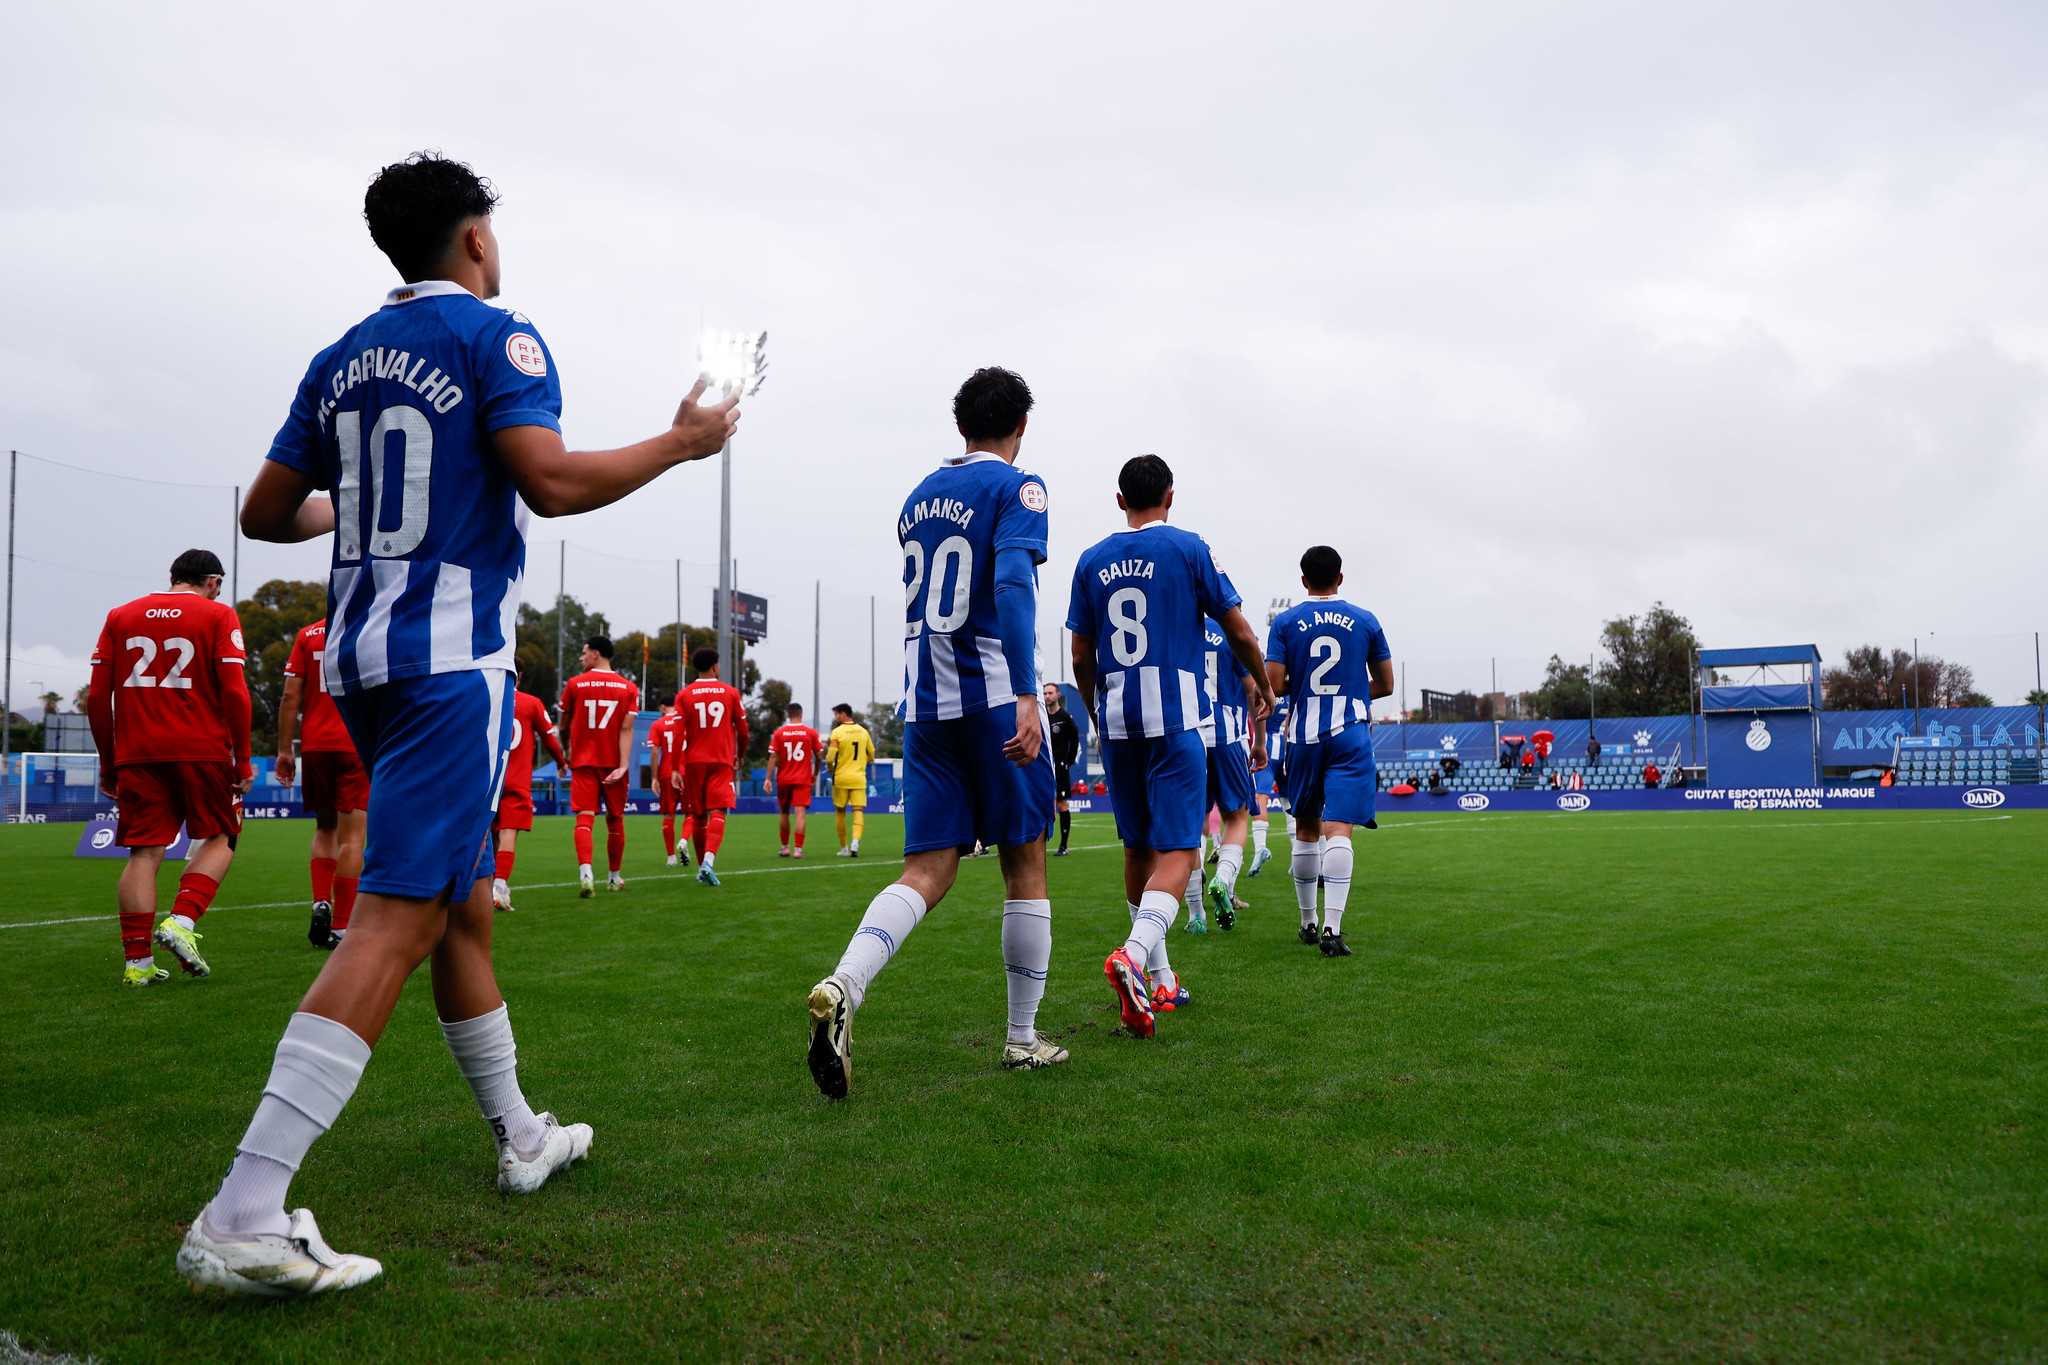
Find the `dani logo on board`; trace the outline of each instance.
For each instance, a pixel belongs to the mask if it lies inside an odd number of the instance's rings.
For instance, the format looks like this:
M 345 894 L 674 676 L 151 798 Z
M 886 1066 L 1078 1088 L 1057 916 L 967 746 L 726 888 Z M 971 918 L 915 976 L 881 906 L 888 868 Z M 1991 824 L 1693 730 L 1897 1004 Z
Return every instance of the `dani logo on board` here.
M 1556 801 L 1557 808 L 1562 811 L 1571 812 L 1586 811 L 1592 804 L 1592 799 L 1589 794 L 1582 792 L 1571 792 L 1560 795 Z
M 1459 809 L 1470 812 L 1485 811 L 1490 805 L 1490 799 L 1486 794 L 1478 792 L 1471 792 L 1461 795 L 1458 799 L 1457 804 Z
M 1966 807 L 1981 809 L 1992 809 L 2003 805 L 2006 799 L 2004 791 L 1993 788 L 1973 788 L 1963 792 L 1962 801 Z

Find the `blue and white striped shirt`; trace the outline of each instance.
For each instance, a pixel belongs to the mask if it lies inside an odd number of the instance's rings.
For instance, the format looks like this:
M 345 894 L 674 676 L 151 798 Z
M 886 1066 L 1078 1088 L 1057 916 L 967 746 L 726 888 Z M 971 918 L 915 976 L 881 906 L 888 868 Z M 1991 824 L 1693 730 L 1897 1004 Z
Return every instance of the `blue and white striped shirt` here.
M 1266 659 L 1287 666 L 1289 710 L 1283 731 L 1286 741 L 1311 745 L 1352 725 L 1370 724 L 1371 664 L 1392 657 L 1386 637 L 1374 614 L 1336 597 L 1311 597 L 1275 618 L 1269 630 Z
M 526 510 L 491 448 L 491 433 L 518 425 L 560 429 L 561 393 L 550 355 L 529 320 L 488 304 L 453 282 L 427 281 L 394 288 L 379 309 L 314 358 L 267 457 L 297 471 L 334 496 L 336 516 L 323 673 L 329 692 L 352 693 L 408 677 L 481 669 L 511 670 L 524 561 Z
M 1209 701 L 1203 684 L 1206 619 L 1238 607 L 1241 599 L 1216 567 L 1210 548 L 1201 537 L 1159 521 L 1112 534 L 1082 555 L 1075 572 L 1066 628 L 1094 640 L 1098 685 L 1098 720 L 1108 741 L 1161 736 L 1201 728 L 1209 719 Z
M 1214 748 L 1220 735 L 1222 744 L 1249 748 L 1249 713 L 1244 703 L 1243 681 L 1249 674 L 1230 647 L 1220 627 L 1215 622 L 1205 622 L 1205 668 L 1203 686 L 1213 709 L 1213 723 L 1202 726 L 1204 746 Z
M 897 528 L 903 555 L 906 599 L 903 712 L 906 722 L 954 719 L 1015 702 L 1018 681 L 1030 692 L 1036 684 L 1029 680 L 1013 680 L 998 628 L 995 583 L 997 552 L 1009 549 L 1025 549 L 1035 565 L 1044 563 L 1047 546 L 1047 494 L 1043 481 L 991 453 L 981 452 L 951 459 L 921 481 L 906 500 Z M 1034 641 L 1012 642 L 1027 661 L 1034 654 Z

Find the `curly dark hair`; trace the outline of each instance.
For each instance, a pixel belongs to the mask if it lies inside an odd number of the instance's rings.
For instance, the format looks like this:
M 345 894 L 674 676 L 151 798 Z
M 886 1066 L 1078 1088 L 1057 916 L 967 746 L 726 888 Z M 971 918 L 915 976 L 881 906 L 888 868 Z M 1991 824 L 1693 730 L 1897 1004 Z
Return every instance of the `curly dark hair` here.
M 466 164 L 444 158 L 433 151 L 422 151 L 380 169 L 365 193 L 364 216 L 374 241 L 408 282 L 427 278 L 434 272 L 456 231 L 470 218 L 489 215 L 500 198 L 488 180 L 475 174 Z
M 969 441 L 1001 440 L 1015 433 L 1033 406 L 1033 397 L 1024 380 L 1014 372 L 998 367 L 986 367 L 977 370 L 961 385 L 954 399 L 953 410 L 958 430 Z
M 717 650 L 709 647 L 701 647 L 692 652 L 689 660 L 691 668 L 700 674 L 718 665 L 720 661 L 720 656 Z

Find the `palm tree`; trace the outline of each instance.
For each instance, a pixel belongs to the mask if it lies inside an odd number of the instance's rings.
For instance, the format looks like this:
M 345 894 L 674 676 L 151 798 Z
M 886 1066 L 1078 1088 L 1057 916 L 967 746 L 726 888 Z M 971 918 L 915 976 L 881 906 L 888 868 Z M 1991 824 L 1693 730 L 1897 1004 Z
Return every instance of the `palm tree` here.
M 46 719 L 55 713 L 62 702 L 62 696 L 57 691 L 46 691 L 40 695 L 39 699 L 42 703 Z

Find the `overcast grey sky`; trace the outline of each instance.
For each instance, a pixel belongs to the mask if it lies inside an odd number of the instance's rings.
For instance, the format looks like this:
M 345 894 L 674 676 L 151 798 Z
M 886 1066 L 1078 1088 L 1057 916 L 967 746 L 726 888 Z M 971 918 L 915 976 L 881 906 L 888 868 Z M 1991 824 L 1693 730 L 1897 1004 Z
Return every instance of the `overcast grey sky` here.
M 1048 671 L 1077 553 L 1115 526 L 1114 469 L 1130 453 L 1159 451 L 1178 472 L 1177 520 L 1205 534 L 1252 603 L 1292 589 L 1300 548 L 1323 539 L 1347 553 L 1350 594 L 1380 613 L 1414 692 L 1436 687 L 1531 686 L 1550 652 L 1586 657 L 1604 617 L 1667 600 L 1712 644 L 1922 642 L 1971 664 L 2000 703 L 2033 686 L 2033 631 L 2048 626 L 2048 469 L 2039 396 L 2048 359 L 2048 64 L 2041 7 L 2021 4 L 978 6 L 897 3 L 867 6 L 475 6 L 16 6 L 1 61 L 11 106 L 0 150 L 0 446 L 136 475 L 230 485 L 251 476 L 310 355 L 375 306 L 393 278 L 360 223 L 361 191 L 376 166 L 424 146 L 466 159 L 500 186 L 506 303 L 529 313 L 557 356 L 572 444 L 611 445 L 657 431 L 686 381 L 700 323 L 768 329 L 773 370 L 736 447 L 736 548 L 743 583 L 774 598 L 764 665 L 809 695 L 811 584 L 828 577 L 826 693 L 866 698 L 868 594 L 881 600 L 881 696 L 897 696 L 895 511 L 918 476 L 957 447 L 947 403 L 968 369 L 996 362 L 1023 372 L 1039 396 L 1023 459 L 1050 485 L 1053 536 L 1040 613 Z M 225 547 L 228 495 L 89 481 L 25 464 L 15 697 L 75 688 L 105 607 L 150 587 L 187 542 Z M 684 468 L 616 509 L 535 528 L 528 598 L 553 594 L 556 538 L 646 563 L 572 553 L 569 587 L 626 628 L 669 617 L 673 557 L 692 561 L 686 615 L 703 619 L 716 556 L 716 468 Z M 324 573 L 325 548 L 244 547 L 241 580 Z

